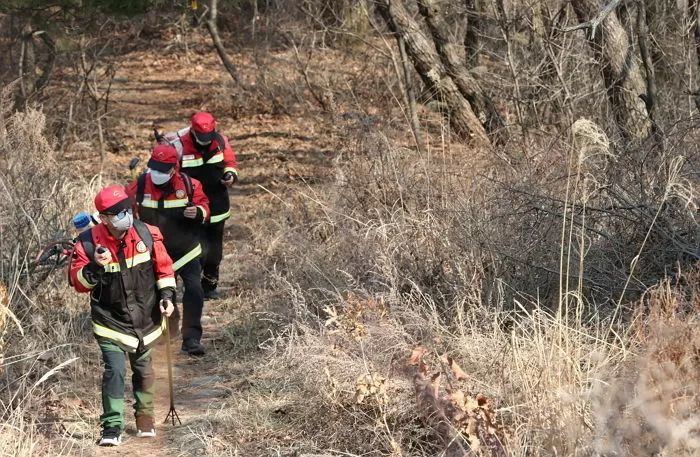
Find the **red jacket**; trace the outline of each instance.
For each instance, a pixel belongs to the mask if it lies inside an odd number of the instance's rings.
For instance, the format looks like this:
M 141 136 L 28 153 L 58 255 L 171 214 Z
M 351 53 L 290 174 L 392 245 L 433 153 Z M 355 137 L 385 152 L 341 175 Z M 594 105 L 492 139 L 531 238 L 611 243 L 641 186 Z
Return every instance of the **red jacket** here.
M 220 182 L 226 172 L 230 172 L 238 175 L 235 155 L 227 137 L 218 133 L 211 145 L 201 146 L 193 139 L 192 134 L 188 132 L 180 137 L 183 150 L 181 160 L 181 171 L 198 180 L 202 183 L 204 191 L 209 199 L 211 214 L 208 222 L 213 223 L 222 222 L 230 217 L 230 206 L 227 187 Z
M 159 187 L 153 184 L 150 174 L 146 173 L 136 180 L 128 184 L 125 189 L 128 196 L 136 201 L 135 213 L 141 220 L 151 225 L 157 226 L 162 232 L 164 243 L 168 253 L 173 260 L 173 270 L 177 271 L 191 260 L 198 258 L 202 251 L 199 240 L 199 227 L 209 218 L 209 200 L 203 191 L 201 183 L 197 180 L 190 178 L 192 195 L 188 195 L 188 190 L 183 177 L 180 173 L 175 173 L 168 183 Z M 183 212 L 189 206 L 196 206 L 198 215 L 193 219 L 185 218 Z M 143 188 L 140 196 L 138 188 L 140 179 L 143 179 Z
M 94 247 L 103 246 L 109 249 L 112 256 L 112 262 L 104 267 L 97 265 L 93 259 L 89 259 L 81 241 L 77 242 L 74 248 L 69 271 L 71 282 L 77 292 L 91 292 L 91 314 L 94 332 L 98 339 L 106 339 L 131 352 L 150 345 L 159 337 L 163 330 L 161 315 L 158 304 L 158 298 L 172 300 L 176 284 L 171 260 L 166 251 L 160 231 L 157 227 L 147 226 L 154 243 L 150 251 L 134 227 L 130 228 L 122 239 L 114 238 L 103 223 L 90 229 Z

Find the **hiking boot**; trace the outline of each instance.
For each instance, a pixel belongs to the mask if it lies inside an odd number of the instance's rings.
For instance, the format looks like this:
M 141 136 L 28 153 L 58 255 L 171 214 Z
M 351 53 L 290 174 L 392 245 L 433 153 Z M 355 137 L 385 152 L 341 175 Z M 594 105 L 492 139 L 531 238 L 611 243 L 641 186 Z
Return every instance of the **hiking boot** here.
M 205 290 L 204 293 L 204 299 L 207 300 L 217 300 L 221 298 L 219 293 L 217 289 L 211 289 L 209 290 Z
M 155 437 L 156 433 L 154 425 L 154 421 L 153 416 L 143 415 L 136 417 L 136 425 L 137 431 L 136 436 L 140 438 L 149 437 Z
M 121 444 L 121 429 L 117 425 L 112 427 L 106 427 L 103 429 L 102 436 L 98 444 L 100 446 L 117 446 Z
M 182 347 L 182 351 L 190 355 L 205 355 L 205 346 L 201 344 L 199 340 L 194 338 L 188 338 L 183 341 Z

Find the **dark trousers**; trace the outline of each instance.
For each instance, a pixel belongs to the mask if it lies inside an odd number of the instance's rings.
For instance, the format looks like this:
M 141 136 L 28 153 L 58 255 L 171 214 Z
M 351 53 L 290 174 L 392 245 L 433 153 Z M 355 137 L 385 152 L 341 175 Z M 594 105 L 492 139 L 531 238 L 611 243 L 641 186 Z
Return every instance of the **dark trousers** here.
M 142 352 L 128 353 L 115 344 L 106 341 L 98 340 L 104 363 L 104 371 L 102 379 L 102 394 L 103 414 L 99 417 L 104 428 L 111 427 L 119 427 L 124 430 L 124 418 L 126 363 L 127 356 L 132 370 L 132 384 L 135 401 L 134 406 L 136 416 L 154 416 L 153 401 L 155 390 L 155 377 L 151 361 L 152 348 Z
M 203 310 L 204 298 L 204 294 L 201 281 L 201 270 L 200 259 L 193 259 L 182 267 L 175 273 L 182 279 L 184 290 L 182 299 L 183 307 L 181 333 L 182 331 L 183 340 L 193 338 L 199 341 L 202 335 L 201 319 Z
M 207 224 L 203 226 L 202 231 L 201 241 L 203 248 L 203 254 L 201 258 L 202 270 L 202 285 L 204 292 L 216 289 L 219 278 L 219 268 L 223 255 L 223 238 L 225 221 L 213 224 Z

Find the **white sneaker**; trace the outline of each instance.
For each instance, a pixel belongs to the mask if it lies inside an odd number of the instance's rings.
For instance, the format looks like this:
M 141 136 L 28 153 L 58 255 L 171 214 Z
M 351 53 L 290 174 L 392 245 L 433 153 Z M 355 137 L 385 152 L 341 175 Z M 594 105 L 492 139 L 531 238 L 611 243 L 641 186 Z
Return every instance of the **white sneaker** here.
M 156 435 L 156 431 L 153 429 L 145 431 L 137 430 L 137 432 L 136 436 L 140 438 L 151 437 L 155 437 Z
M 103 430 L 102 436 L 98 444 L 100 446 L 119 446 L 121 443 L 121 431 L 119 427 L 108 427 Z

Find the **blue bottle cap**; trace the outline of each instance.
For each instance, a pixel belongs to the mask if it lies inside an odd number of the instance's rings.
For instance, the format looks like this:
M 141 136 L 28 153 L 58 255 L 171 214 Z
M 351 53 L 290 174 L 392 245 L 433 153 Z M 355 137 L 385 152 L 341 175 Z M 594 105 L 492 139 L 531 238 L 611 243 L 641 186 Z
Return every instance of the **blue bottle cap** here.
M 87 212 L 83 211 L 75 215 L 72 220 L 73 225 L 76 229 L 81 230 L 87 228 L 91 221 L 91 217 Z

